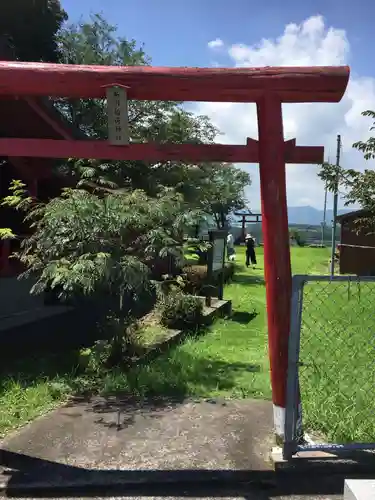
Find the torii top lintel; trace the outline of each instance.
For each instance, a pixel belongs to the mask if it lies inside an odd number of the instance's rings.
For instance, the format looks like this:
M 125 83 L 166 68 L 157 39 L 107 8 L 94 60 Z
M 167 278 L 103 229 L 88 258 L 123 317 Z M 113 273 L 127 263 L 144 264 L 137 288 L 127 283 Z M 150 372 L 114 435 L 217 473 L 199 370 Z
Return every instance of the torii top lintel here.
M 275 93 L 282 102 L 339 102 L 343 96 L 349 79 L 350 67 L 272 67 L 250 68 L 169 68 L 144 66 L 138 67 L 66 65 L 60 64 L 0 61 L 0 95 L 71 97 L 76 98 L 99 98 L 105 96 L 105 88 L 114 84 L 127 86 L 129 99 L 148 100 L 234 102 L 256 102 L 267 92 Z

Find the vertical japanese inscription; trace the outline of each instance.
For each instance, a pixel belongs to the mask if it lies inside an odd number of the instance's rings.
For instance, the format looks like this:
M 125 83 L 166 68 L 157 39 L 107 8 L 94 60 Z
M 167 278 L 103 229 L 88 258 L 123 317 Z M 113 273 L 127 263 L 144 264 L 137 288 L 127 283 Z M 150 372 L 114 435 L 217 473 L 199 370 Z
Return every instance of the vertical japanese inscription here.
M 126 89 L 114 86 L 107 88 L 106 92 L 107 102 L 108 126 L 108 139 L 111 144 L 116 145 L 129 145 L 129 133 L 128 110 L 128 103 Z

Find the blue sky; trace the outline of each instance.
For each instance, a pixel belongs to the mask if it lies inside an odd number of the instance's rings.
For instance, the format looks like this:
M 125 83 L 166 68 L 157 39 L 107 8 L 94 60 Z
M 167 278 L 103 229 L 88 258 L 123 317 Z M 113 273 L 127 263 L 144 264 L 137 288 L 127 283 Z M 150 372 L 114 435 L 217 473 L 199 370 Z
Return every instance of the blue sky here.
M 102 12 L 109 21 L 118 26 L 120 34 L 144 43 L 148 54 L 152 57 L 154 65 L 189 66 L 209 66 L 211 61 L 207 45 L 208 41 L 219 38 L 230 44 L 241 42 L 250 45 L 264 38 L 272 38 L 280 35 L 285 25 L 292 22 L 299 24 L 308 17 L 319 14 L 324 16 L 327 24 L 346 30 L 351 42 L 351 63 L 355 71 L 362 72 L 373 57 L 375 2 L 371 0 L 344 1 L 340 0 L 266 0 L 262 2 L 251 0 L 141 0 L 137 1 L 121 0 L 62 0 L 62 4 L 72 20 L 77 20 L 82 16 L 87 17 L 90 12 Z
M 325 145 L 326 158 L 334 161 L 336 136 L 340 132 L 343 142 L 342 164 L 348 167 L 362 169 L 370 165 L 365 164 L 361 155 L 353 150 L 352 142 L 368 138 L 370 124 L 360 113 L 366 109 L 375 109 L 375 69 L 373 63 L 375 0 L 342 1 L 338 0 L 266 0 L 262 2 L 249 0 L 85 0 L 60 0 L 72 22 L 88 17 L 90 13 L 102 13 L 109 22 L 117 25 L 119 35 L 143 43 L 155 66 L 197 66 L 330 65 L 351 64 L 351 78 L 346 94 L 340 104 L 284 105 L 284 133 L 286 138 L 296 137 L 299 145 Z M 207 114 L 223 133 L 219 142 L 244 143 L 247 137 L 257 137 L 255 106 L 208 103 L 195 104 L 195 112 Z M 310 205 L 321 209 L 324 196 L 324 188 L 318 178 L 316 166 L 299 165 L 287 167 L 288 205 Z M 260 206 L 259 179 L 257 166 L 244 164 L 243 168 L 251 173 L 253 182 L 247 193 L 253 207 Z M 208 43 L 220 39 L 220 46 L 210 48 Z

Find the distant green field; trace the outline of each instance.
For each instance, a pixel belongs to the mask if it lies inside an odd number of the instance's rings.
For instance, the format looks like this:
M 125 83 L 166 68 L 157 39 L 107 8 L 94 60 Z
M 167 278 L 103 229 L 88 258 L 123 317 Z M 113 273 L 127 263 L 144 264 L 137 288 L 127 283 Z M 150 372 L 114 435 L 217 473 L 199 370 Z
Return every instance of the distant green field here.
M 294 224 L 289 224 L 289 229 L 292 231 L 297 231 L 300 235 L 302 240 L 308 244 L 313 243 L 321 243 L 322 237 L 322 230 L 320 225 Z M 248 231 L 254 235 L 258 242 L 263 241 L 262 232 L 262 228 L 261 223 L 254 223 L 248 225 Z M 323 240 L 324 244 L 329 247 L 331 243 L 331 238 L 332 232 L 330 224 L 327 224 L 324 231 Z M 241 233 L 241 229 L 240 224 L 234 228 L 232 227 L 232 232 L 237 238 Z M 337 238 L 339 239 L 340 235 L 339 224 L 337 227 Z

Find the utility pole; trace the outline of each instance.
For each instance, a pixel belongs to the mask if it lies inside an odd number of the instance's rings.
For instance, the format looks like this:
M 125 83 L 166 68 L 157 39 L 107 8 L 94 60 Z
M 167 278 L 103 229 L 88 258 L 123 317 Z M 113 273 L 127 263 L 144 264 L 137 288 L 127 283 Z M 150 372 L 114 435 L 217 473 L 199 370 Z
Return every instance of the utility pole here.
M 327 199 L 327 194 L 328 190 L 327 181 L 325 184 L 324 209 L 323 210 L 322 233 L 322 235 L 321 242 L 322 248 L 324 245 L 324 238 L 326 223 L 326 217 Z M 330 163 L 330 159 L 328 156 L 328 164 Z
M 336 164 L 337 170 L 334 188 L 333 209 L 332 232 L 331 255 L 331 261 L 330 272 L 331 276 L 334 276 L 334 267 L 335 261 L 334 263 L 336 240 L 336 223 L 338 204 L 338 199 L 339 177 L 340 156 L 341 148 L 341 137 L 339 134 L 337 137 L 337 143 Z
M 324 205 L 323 214 L 322 229 L 321 242 L 322 248 L 324 245 L 324 239 L 326 223 L 326 217 L 327 199 L 327 183 L 325 183 L 325 188 Z

